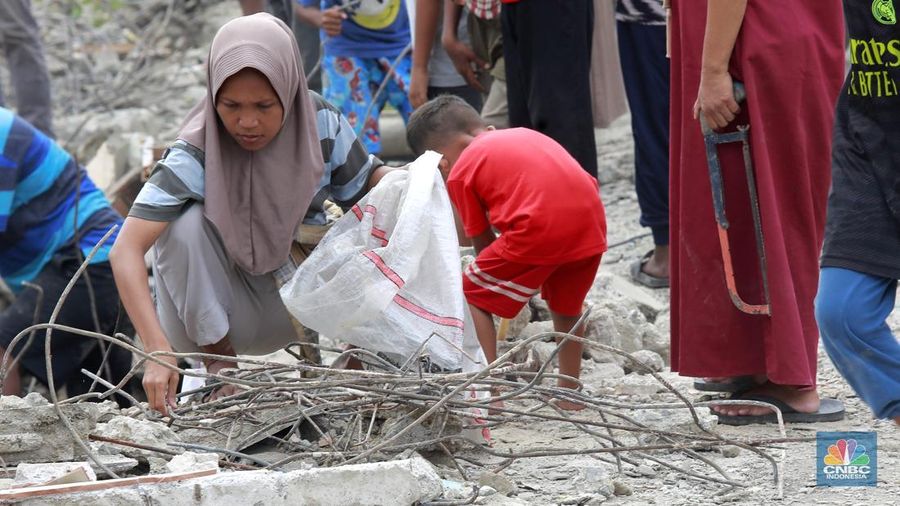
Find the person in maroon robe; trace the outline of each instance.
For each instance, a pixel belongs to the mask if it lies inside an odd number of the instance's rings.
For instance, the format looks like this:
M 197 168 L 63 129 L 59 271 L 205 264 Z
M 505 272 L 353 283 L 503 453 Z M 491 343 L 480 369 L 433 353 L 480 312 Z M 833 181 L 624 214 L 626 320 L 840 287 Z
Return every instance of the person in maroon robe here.
M 704 378 L 695 384 L 699 389 L 737 392 L 731 398 L 762 400 L 780 406 L 788 421 L 822 421 L 842 418 L 844 410 L 838 401 L 820 399 L 816 389 L 818 331 L 813 306 L 818 280 L 818 258 L 822 244 L 830 176 L 831 142 L 835 103 L 842 84 L 844 65 L 844 24 L 840 0 L 795 1 L 747 0 L 672 0 L 671 40 L 671 287 L 671 369 L 683 375 Z M 767 261 L 771 315 L 752 315 L 739 311 L 730 300 L 725 281 L 703 137 L 698 120 L 699 114 L 718 129 L 749 123 L 751 150 L 755 169 Z M 738 291 L 749 303 L 762 304 L 765 299 L 740 144 L 720 147 L 730 240 Z M 774 414 L 768 408 L 732 404 L 715 408 L 721 422 L 736 424 L 771 421 Z M 733 81 L 745 83 L 747 100 L 739 105 L 733 96 Z

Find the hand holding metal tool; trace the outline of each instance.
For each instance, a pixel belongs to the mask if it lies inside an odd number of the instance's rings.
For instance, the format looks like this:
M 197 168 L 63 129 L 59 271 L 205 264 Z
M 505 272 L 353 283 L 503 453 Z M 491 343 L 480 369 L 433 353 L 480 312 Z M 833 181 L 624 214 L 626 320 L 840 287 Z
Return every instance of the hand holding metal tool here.
M 749 142 L 749 125 L 738 126 L 735 132 L 719 133 L 711 128 L 700 113 L 701 128 L 704 138 L 715 214 L 726 279 L 726 283 L 731 300 L 740 311 L 755 315 L 771 315 L 765 247 L 760 214 L 759 201 Z M 741 297 L 737 290 L 728 233 L 729 224 L 725 209 L 723 176 L 718 154 L 718 145 L 738 142 L 742 143 L 744 164 L 748 187 L 765 301 L 765 304 L 750 304 Z M 735 99 L 739 104 L 746 99 L 746 91 L 742 83 L 734 82 Z

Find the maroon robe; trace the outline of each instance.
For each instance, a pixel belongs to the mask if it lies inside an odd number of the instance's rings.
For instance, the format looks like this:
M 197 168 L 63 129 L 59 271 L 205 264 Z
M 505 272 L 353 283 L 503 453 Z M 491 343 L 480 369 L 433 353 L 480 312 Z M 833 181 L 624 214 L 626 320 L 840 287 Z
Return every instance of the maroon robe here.
M 818 282 L 818 260 L 823 238 L 827 195 L 830 184 L 831 144 L 834 109 L 844 76 L 844 25 L 841 0 L 750 0 L 730 64 L 730 75 L 745 84 L 748 96 L 737 124 L 750 124 L 751 150 L 756 173 L 763 229 L 765 236 L 772 316 L 753 316 L 742 313 L 732 304 L 726 287 L 702 134 L 692 112 L 699 86 L 707 6 L 704 0 L 674 0 L 672 4 L 671 140 L 670 173 L 671 275 L 671 368 L 685 376 L 720 377 L 765 373 L 773 383 L 808 387 L 815 385 L 818 336 L 813 304 Z M 725 185 L 725 198 L 738 291 L 748 303 L 761 304 L 764 300 L 746 181 L 739 144 L 719 149 Z

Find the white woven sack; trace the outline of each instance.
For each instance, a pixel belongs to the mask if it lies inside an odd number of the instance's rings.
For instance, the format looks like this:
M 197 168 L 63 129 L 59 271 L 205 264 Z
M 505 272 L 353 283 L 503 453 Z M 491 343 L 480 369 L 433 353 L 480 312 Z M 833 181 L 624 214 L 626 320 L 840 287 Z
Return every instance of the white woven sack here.
M 484 367 L 485 361 L 473 329 L 463 293 L 459 249 L 450 201 L 438 168 L 442 155 L 428 151 L 410 165 L 409 170 L 392 171 L 365 197 L 334 225 L 289 282 L 281 288 L 281 296 L 288 310 L 305 326 L 328 336 L 369 350 L 410 357 L 424 350 L 434 363 L 445 369 L 471 371 Z

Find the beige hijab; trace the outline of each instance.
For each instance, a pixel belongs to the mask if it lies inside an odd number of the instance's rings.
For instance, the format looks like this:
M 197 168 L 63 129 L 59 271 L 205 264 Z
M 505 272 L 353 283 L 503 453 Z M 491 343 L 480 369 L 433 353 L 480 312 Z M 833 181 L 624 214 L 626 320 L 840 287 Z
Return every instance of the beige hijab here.
M 323 171 L 324 164 L 316 124 L 316 109 L 309 95 L 306 78 L 300 65 L 300 53 L 292 32 L 283 22 L 268 14 L 262 13 L 235 19 L 224 25 L 214 38 L 209 55 L 207 94 L 188 116 L 177 137 L 205 151 L 205 216 L 215 226 L 231 259 L 244 270 L 255 275 L 274 271 L 287 261 L 293 235 L 309 206 Z M 285 109 L 281 130 L 265 148 L 252 152 L 242 149 L 220 123 L 215 108 L 215 97 L 222 84 L 231 76 L 248 67 L 257 70 L 267 77 Z

